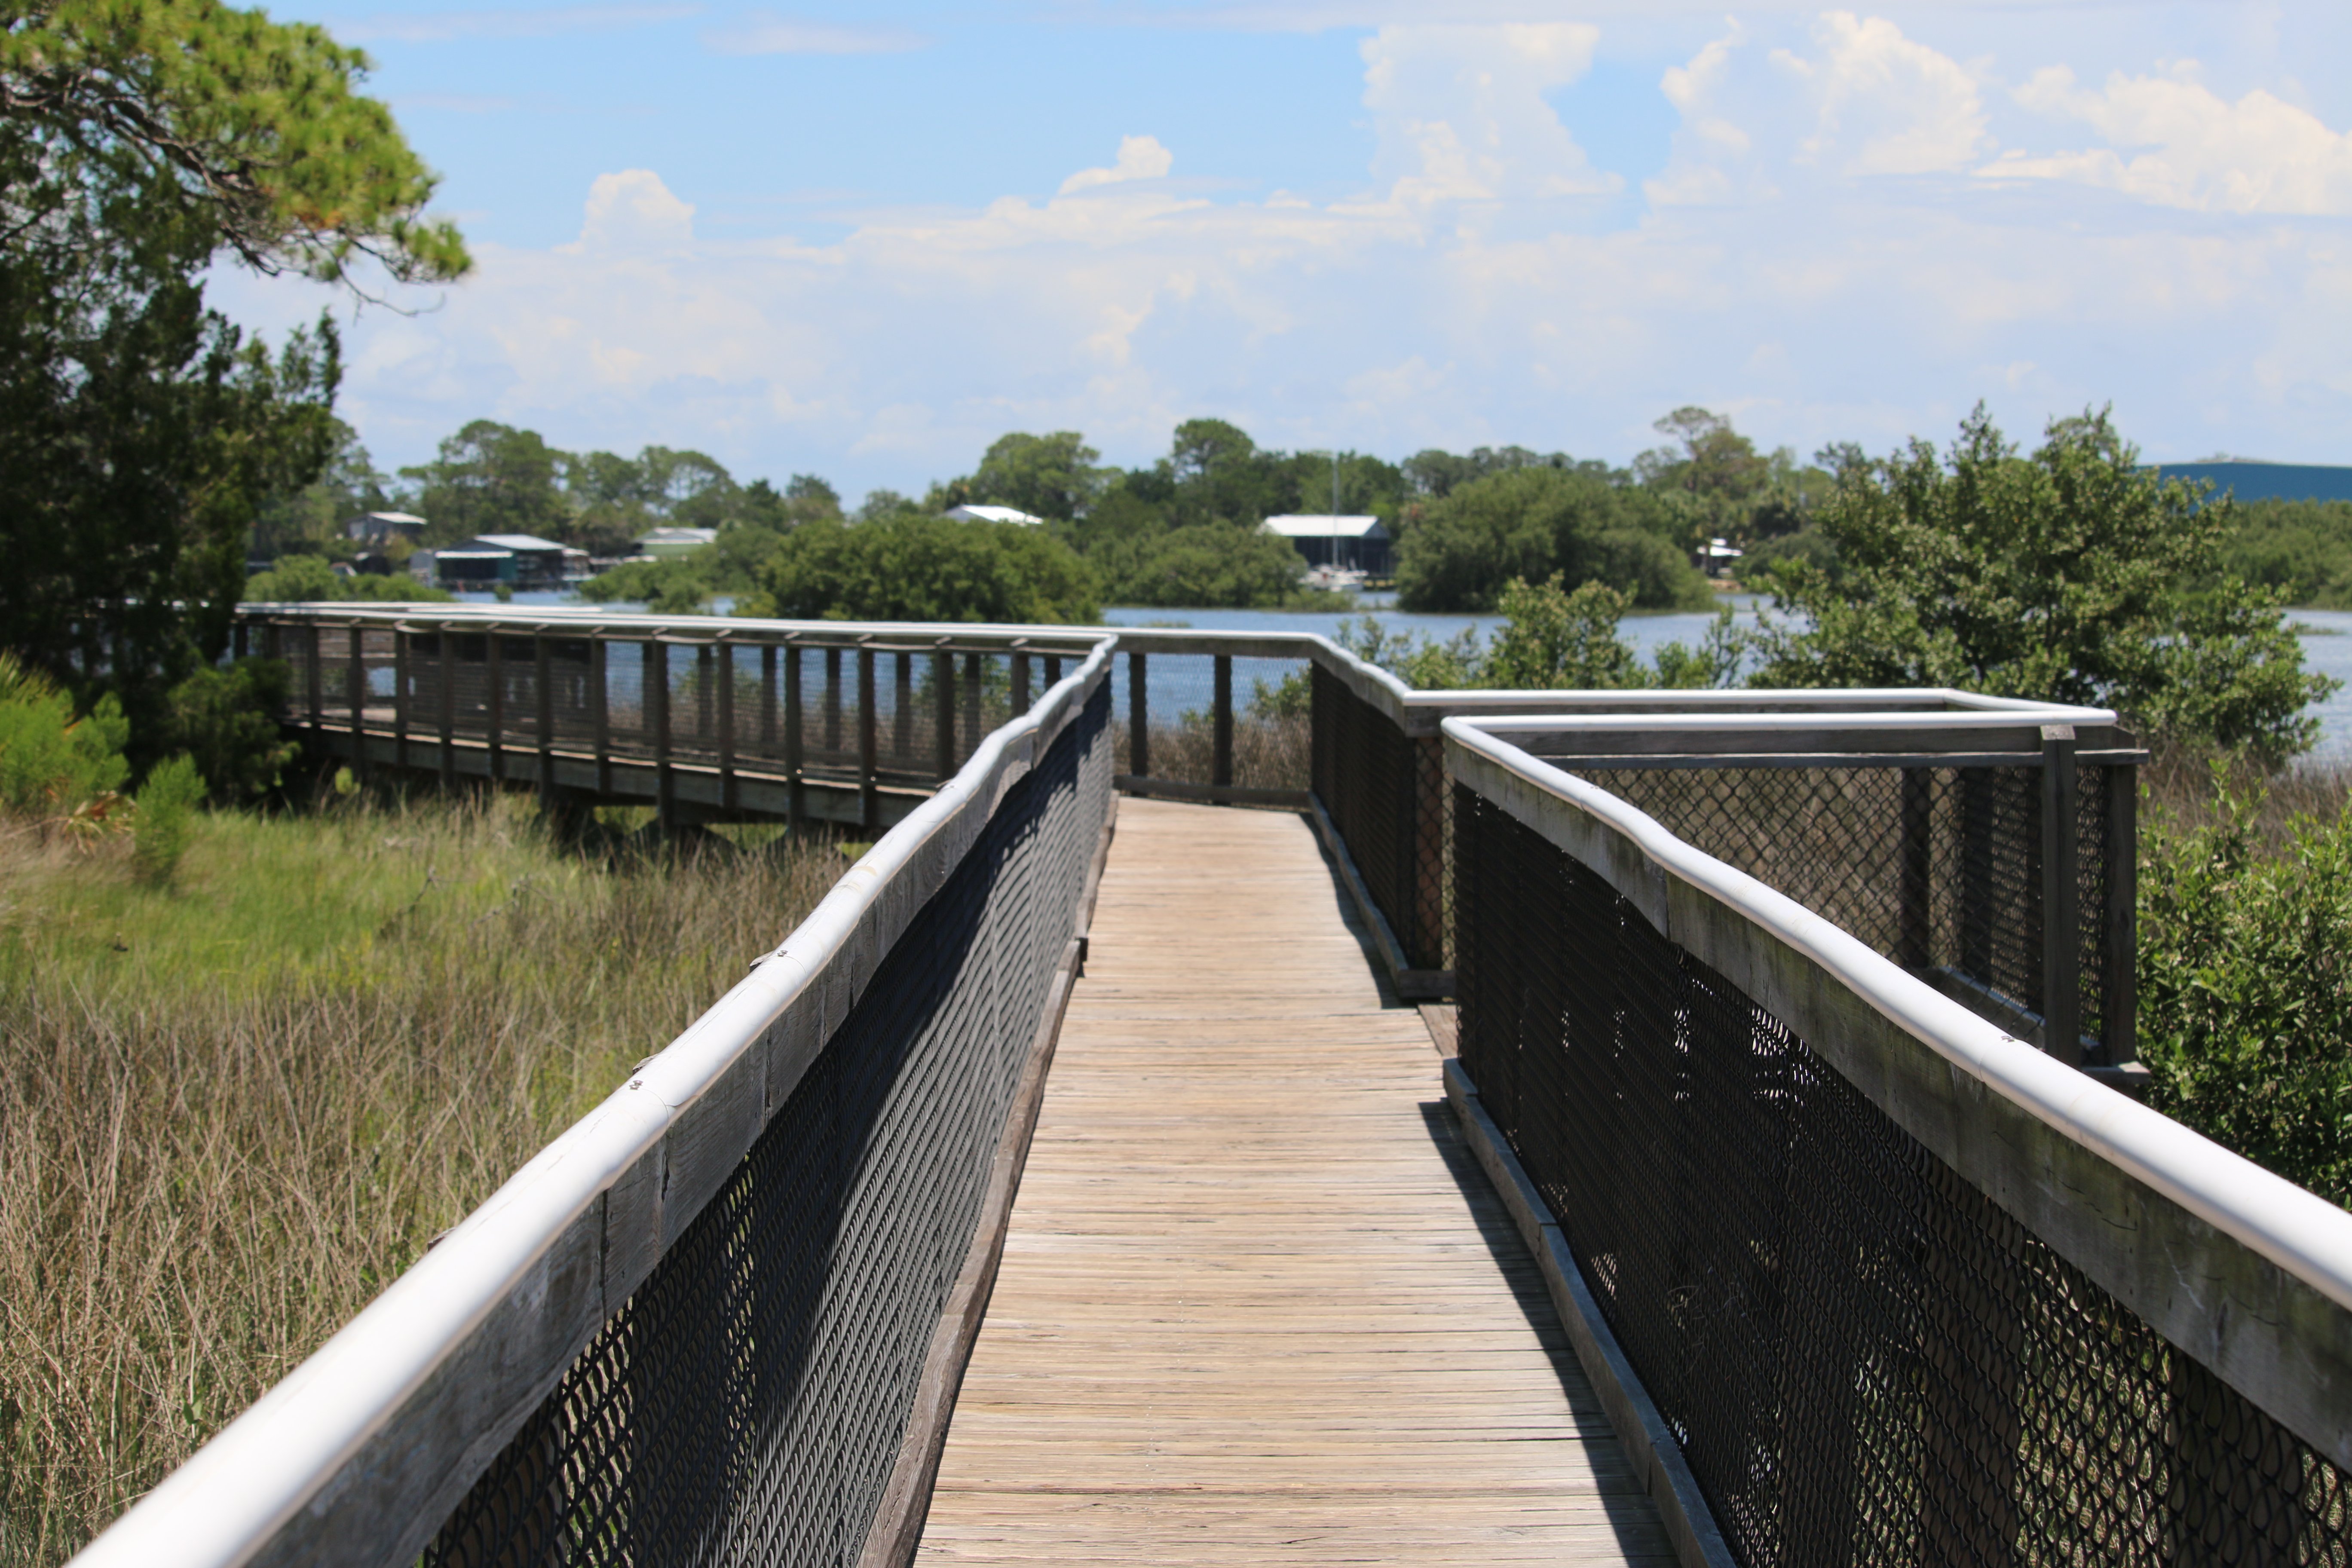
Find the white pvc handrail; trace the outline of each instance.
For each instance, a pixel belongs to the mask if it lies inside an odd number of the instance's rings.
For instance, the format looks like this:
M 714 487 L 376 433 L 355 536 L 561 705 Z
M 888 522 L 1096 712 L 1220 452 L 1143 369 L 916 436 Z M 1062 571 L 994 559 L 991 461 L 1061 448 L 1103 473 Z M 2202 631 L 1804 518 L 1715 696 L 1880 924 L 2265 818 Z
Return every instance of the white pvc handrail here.
M 2018 1039 L 1930 987 L 1826 919 L 1672 834 L 1653 818 L 1601 787 L 1527 753 L 1492 731 L 1507 730 L 1502 721 L 1454 718 L 1444 722 L 1443 733 L 1485 759 L 1585 812 L 1633 842 L 1654 866 L 1717 900 L 1810 959 L 1913 1037 L 2048 1126 L 2102 1157 L 2347 1309 L 2352 1309 L 2352 1213 L 2266 1170 Z
M 231 1568 L 247 1561 L 317 1495 L 498 1304 L 523 1285 L 554 1240 L 660 1140 L 683 1110 L 713 1087 L 829 966 L 935 837 L 956 827 L 968 812 L 992 816 L 1013 769 L 1032 765 L 1040 731 L 1055 727 L 1106 668 L 1112 645 L 1104 640 L 1027 712 L 985 737 L 963 768 L 873 846 L 776 950 L 602 1105 L 559 1136 L 308 1359 L 206 1444 L 73 1560 L 83 1568 Z

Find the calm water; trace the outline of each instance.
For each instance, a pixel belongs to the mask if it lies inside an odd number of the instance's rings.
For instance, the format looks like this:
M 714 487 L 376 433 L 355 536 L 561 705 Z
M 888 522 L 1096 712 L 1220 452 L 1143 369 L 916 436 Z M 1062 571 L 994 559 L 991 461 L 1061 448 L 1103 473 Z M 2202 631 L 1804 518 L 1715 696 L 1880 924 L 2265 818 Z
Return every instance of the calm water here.
M 1392 631 L 1412 630 L 1443 641 L 1471 626 L 1489 636 L 1500 617 L 1413 614 L 1393 611 L 1385 596 L 1363 598 L 1363 609 L 1348 613 L 1116 607 L 1105 611 L 1105 624 L 1125 626 L 1164 625 L 1207 630 L 1299 631 L 1335 636 L 1340 621 L 1369 613 Z M 2323 725 L 2317 756 L 2352 761 L 2352 611 L 2297 610 L 2289 615 L 2302 637 L 2306 669 L 2346 681 L 2345 689 L 2313 708 Z M 1621 635 L 1646 658 L 1665 642 L 1696 644 L 1714 619 L 1713 612 L 1632 615 L 1620 625 Z M 1278 677 L 1284 666 L 1244 659 L 1236 664 L 1236 692 L 1245 700 L 1253 679 Z M 512 604 L 525 607 L 580 602 L 563 592 L 516 593 Z M 1741 624 L 1754 624 L 1758 596 L 1727 595 L 1722 602 L 1734 608 Z M 1156 688 L 1152 694 L 1155 712 L 1171 702 L 1192 706 L 1194 693 L 1170 691 L 1166 700 Z M 602 607 L 617 615 L 643 609 L 642 605 L 615 603 Z M 457 596 L 468 603 L 495 603 L 488 594 L 464 594 Z M 1115 701 L 1125 704 L 1123 671 Z M 720 599 L 715 606 L 723 614 L 730 601 Z

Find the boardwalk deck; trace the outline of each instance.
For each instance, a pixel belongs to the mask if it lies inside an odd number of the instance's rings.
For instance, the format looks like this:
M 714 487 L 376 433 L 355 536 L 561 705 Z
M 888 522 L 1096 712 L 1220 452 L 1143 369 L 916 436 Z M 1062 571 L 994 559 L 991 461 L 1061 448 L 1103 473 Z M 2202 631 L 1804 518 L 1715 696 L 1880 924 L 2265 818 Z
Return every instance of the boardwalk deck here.
M 1668 1562 L 1673 1553 L 1563 1336 L 1530 1258 L 1460 1140 L 1440 1090 L 1439 1060 L 1418 1015 L 1383 1003 L 1309 829 L 1295 816 L 1125 800 L 1081 980 L 1071 1002 L 992 1298 L 954 1415 L 919 1561 L 1198 1563 Z

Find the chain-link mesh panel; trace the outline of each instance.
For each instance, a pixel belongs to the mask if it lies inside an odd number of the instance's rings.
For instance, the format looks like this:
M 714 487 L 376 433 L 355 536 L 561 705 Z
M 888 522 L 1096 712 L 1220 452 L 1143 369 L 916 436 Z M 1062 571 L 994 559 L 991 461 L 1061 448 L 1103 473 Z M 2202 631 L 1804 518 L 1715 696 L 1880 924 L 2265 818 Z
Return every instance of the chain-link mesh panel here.
M 1318 664 L 1312 673 L 1313 786 L 1345 845 L 1367 889 L 1413 967 L 1435 970 L 1445 963 L 1444 781 L 1442 752 L 1436 740 L 1408 737 L 1387 715 L 1358 697 L 1339 679 Z
M 2039 1016 L 2044 1010 L 2042 769 L 2038 768 L 1727 767 L 1714 768 L 1613 768 L 1591 771 L 1591 780 L 1655 818 L 1674 835 L 1766 883 L 1914 972 L 1948 970 L 2023 1014 Z M 2080 920 L 2078 971 L 2083 1033 L 2099 1036 L 2105 984 L 2107 789 L 2104 766 L 2080 767 L 2074 825 Z
M 937 1319 L 971 1242 L 987 1173 L 1108 807 L 1107 691 L 1100 689 L 1037 769 L 1008 794 L 978 844 L 885 958 L 860 1000 L 720 1191 L 583 1352 L 444 1526 L 424 1560 L 437 1565 L 838 1563 L 856 1560 L 888 1477 Z
M 1554 1215 L 1615 1335 L 1683 1450 L 1734 1555 L 1749 1568 L 1843 1564 L 2347 1563 L 2352 1519 L 2345 1474 L 2110 1297 L 1895 1124 L 1769 1013 L 1654 929 L 1598 876 L 1464 787 L 1456 791 L 1461 1059 Z

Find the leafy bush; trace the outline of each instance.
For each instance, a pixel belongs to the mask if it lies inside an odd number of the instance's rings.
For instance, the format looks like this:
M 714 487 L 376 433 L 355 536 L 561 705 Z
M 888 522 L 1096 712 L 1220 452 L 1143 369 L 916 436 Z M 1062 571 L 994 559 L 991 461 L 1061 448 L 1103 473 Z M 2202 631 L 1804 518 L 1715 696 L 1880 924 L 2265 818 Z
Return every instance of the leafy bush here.
M 1885 459 L 1849 464 L 1816 523 L 1837 553 L 1837 570 L 1786 559 L 1773 576 L 1777 603 L 1803 618 L 1765 628 L 1759 684 L 1772 686 L 1948 686 L 2000 695 L 2113 707 L 2159 733 L 2281 759 L 2308 748 L 2318 730 L 2305 705 L 2334 689 L 2335 682 L 2303 672 L 2300 645 L 2284 622 L 2281 596 L 2221 573 L 2221 545 L 2233 525 L 2228 501 L 2201 502 L 2200 489 L 2148 474 L 2103 412 L 2052 422 L 2041 448 L 2021 457 L 1979 406 L 1947 455 L 1920 440 Z
M 1676 524 L 1666 503 L 1650 490 L 1614 484 L 1602 474 L 1532 465 L 1501 471 L 1461 486 L 1432 504 L 1401 543 L 1398 565 L 1399 606 L 1412 611 L 1493 609 L 1510 582 L 1540 582 L 1553 575 L 1575 583 L 1601 582 L 1643 608 L 1697 608 L 1712 602 L 1706 583 L 1666 535 Z
M 131 864 L 139 879 L 155 887 L 170 885 L 193 833 L 194 809 L 205 793 L 204 780 L 195 764 L 188 756 L 174 756 L 152 771 L 137 795 Z
M 2233 503 L 2234 527 L 2221 543 L 2221 570 L 2248 583 L 2275 589 L 2293 605 L 2332 608 L 2352 607 L 2352 502 L 2269 500 Z
M 122 752 L 129 737 L 129 726 L 114 696 L 101 696 L 88 713 L 77 716 L 72 700 L 47 677 L 25 666 L 12 655 L 0 650 L 0 808 L 62 818 L 121 788 L 130 770 Z
M 1111 602 L 1132 605 L 1196 607 L 1276 607 L 1297 595 L 1305 562 L 1289 540 L 1250 528 L 1210 522 L 1170 530 L 1097 548 L 1093 558 L 1105 575 Z
M 281 736 L 278 716 L 290 695 L 290 669 L 284 662 L 256 658 L 241 660 L 227 668 L 202 668 L 171 689 L 167 696 L 162 752 L 186 754 L 193 762 L 213 800 L 226 806 L 240 804 L 275 789 L 299 749 Z
M 797 618 L 869 619 L 951 622 L 1086 623 L 1099 617 L 1098 590 L 1094 574 L 1067 546 L 1026 526 L 968 522 L 917 514 L 899 514 L 853 525 L 833 521 L 810 521 L 784 537 L 765 567 L 761 582 L 776 614 Z
M 1746 658 L 1748 635 L 1736 628 L 1730 610 L 1722 611 L 1697 648 L 1673 641 L 1657 649 L 1652 665 L 1642 664 L 1633 647 L 1616 636 L 1616 626 L 1627 607 L 1627 595 L 1596 581 L 1568 592 L 1557 574 L 1539 584 L 1514 579 L 1503 588 L 1500 608 L 1507 619 L 1488 645 L 1472 627 L 1442 643 L 1418 633 L 1391 633 L 1371 616 L 1340 623 L 1335 640 L 1355 657 L 1381 667 L 1419 689 L 1592 689 L 1725 687 L 1736 683 Z M 1258 700 L 1273 711 L 1286 711 L 1282 703 L 1305 701 L 1303 678 L 1294 677 L 1280 688 L 1262 691 Z
M 418 581 L 405 574 L 384 575 L 360 574 L 348 576 L 337 574 L 324 557 L 303 554 L 281 556 L 269 569 L 249 577 L 239 597 L 245 603 L 363 602 L 450 602 L 455 595 L 436 586 Z
M 2139 909 L 2140 1054 L 2152 1074 L 2150 1104 L 2249 1159 L 2339 1204 L 2352 1203 L 2352 814 L 2296 818 L 2277 855 L 2264 851 L 2260 792 L 2236 794 L 2218 783 L 2219 808 L 2208 823 L 2184 832 L 2158 816 L 2144 829 Z

